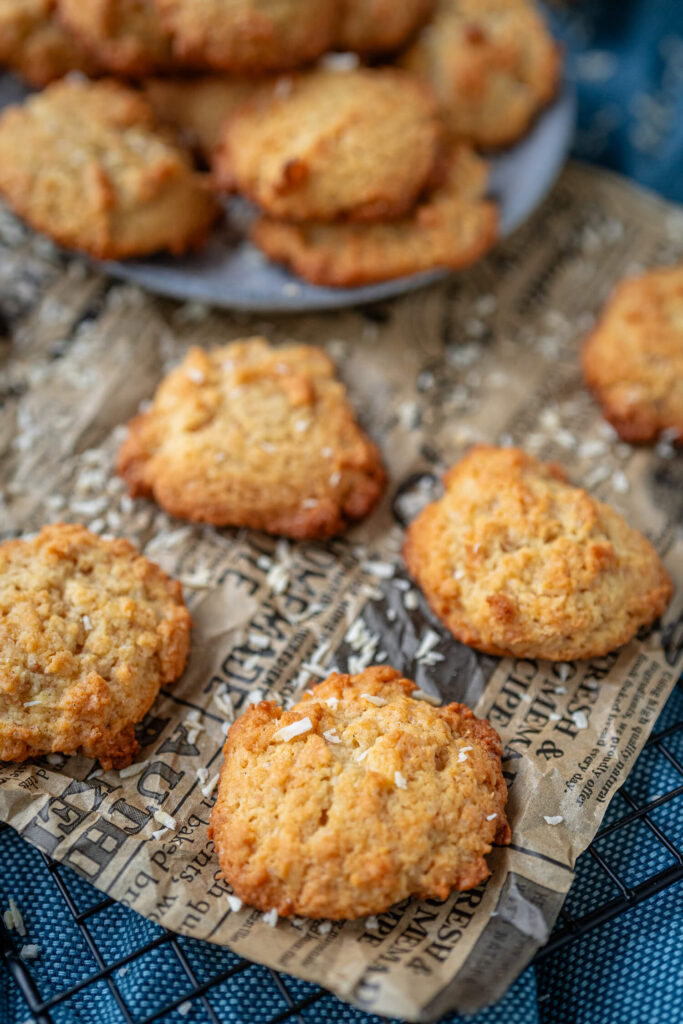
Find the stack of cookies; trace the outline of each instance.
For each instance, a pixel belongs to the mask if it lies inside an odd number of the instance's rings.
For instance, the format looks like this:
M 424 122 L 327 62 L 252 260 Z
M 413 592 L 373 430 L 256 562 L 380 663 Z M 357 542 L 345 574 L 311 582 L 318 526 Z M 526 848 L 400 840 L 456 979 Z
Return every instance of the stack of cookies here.
M 316 284 L 346 286 L 375 282 L 438 267 L 456 269 L 469 265 L 489 249 L 496 238 L 496 207 L 487 198 L 487 167 L 475 151 L 516 142 L 555 93 L 559 72 L 558 51 L 531 0 L 407 0 L 399 5 L 383 0 L 206 0 L 32 0 L 0 0 L 0 61 L 44 91 L 0 117 L 0 191 L 20 216 L 61 244 L 101 258 L 121 259 L 164 251 L 178 254 L 203 244 L 227 194 L 240 193 L 257 207 L 250 238 L 271 258 Z

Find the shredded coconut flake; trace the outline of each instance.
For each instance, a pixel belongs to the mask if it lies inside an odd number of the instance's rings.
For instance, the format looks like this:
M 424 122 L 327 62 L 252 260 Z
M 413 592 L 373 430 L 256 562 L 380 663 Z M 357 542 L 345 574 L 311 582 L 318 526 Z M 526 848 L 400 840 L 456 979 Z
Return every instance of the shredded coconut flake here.
M 201 792 L 204 797 L 208 797 L 212 795 L 216 788 L 219 780 L 219 773 L 217 773 L 206 785 L 201 787 Z
M 326 935 L 330 933 L 332 929 L 332 923 L 329 921 L 322 921 L 318 926 L 318 935 Z
M 588 728 L 588 720 L 586 714 L 582 711 L 576 711 L 572 713 L 572 718 L 577 728 L 581 730 Z
M 486 816 L 486 820 L 489 821 L 496 819 L 498 816 L 497 812 Z
M 379 707 L 387 705 L 388 701 L 384 698 L 366 693 L 362 693 L 361 697 L 376 706 Z
M 379 578 L 388 579 L 394 576 L 395 570 L 395 566 L 389 562 L 367 560 L 363 563 L 362 568 L 366 571 Z
M 263 921 L 268 925 L 273 928 L 275 928 L 277 924 L 279 915 L 277 909 L 274 908 L 262 914 Z
M 35 944 L 26 944 L 21 947 L 19 955 L 24 961 L 37 959 L 40 953 L 40 947 Z
M 243 900 L 237 896 L 232 894 L 227 894 L 227 900 L 229 905 L 232 912 L 237 912 L 241 910 L 243 906 Z
M 361 762 L 367 757 L 370 752 L 371 748 L 369 746 L 367 749 L 355 755 L 355 759 L 357 763 Z
M 141 773 L 149 763 L 149 760 L 142 761 L 132 764 L 120 770 L 119 774 L 121 778 L 133 777 Z
M 558 825 L 564 821 L 563 816 L 559 815 L 555 816 L 550 816 L 544 815 L 544 819 L 546 823 L 553 826 Z
M 326 699 L 325 703 L 333 709 L 337 708 L 339 703 L 339 699 L 333 696 Z
M 335 728 L 333 728 L 323 732 L 323 736 L 327 742 L 334 744 L 339 744 L 342 742 L 340 737 L 339 737 Z
M 185 1016 L 190 1013 L 192 1009 L 192 1005 L 190 1001 L 186 1001 L 181 1004 L 177 1007 L 178 1012 L 181 1016 Z
M 375 915 L 371 915 L 365 919 L 365 926 L 367 930 L 374 931 L 379 931 L 379 923 L 378 919 Z
M 13 898 L 9 897 L 9 909 L 13 918 L 14 926 L 21 937 L 25 937 L 27 933 L 22 915 Z
M 161 809 L 157 809 L 154 814 L 154 819 L 160 823 L 165 828 L 175 830 L 177 826 L 176 825 L 176 819 Z
M 92 623 L 90 618 L 87 614 L 82 616 L 82 621 L 85 629 L 89 632 L 92 628 Z
M 442 702 L 441 697 L 433 695 L 421 689 L 417 689 L 412 692 L 411 697 L 414 699 L 424 701 L 435 706 L 441 706 Z
M 407 780 L 399 770 L 394 772 L 394 780 L 396 787 L 403 789 L 407 789 Z
M 435 646 L 439 643 L 441 637 L 434 631 L 429 628 L 423 637 L 415 654 L 415 659 L 419 660 L 430 654 Z
M 286 742 L 311 730 L 312 728 L 312 723 L 310 718 L 307 716 L 299 720 L 281 728 L 275 732 L 274 737 Z

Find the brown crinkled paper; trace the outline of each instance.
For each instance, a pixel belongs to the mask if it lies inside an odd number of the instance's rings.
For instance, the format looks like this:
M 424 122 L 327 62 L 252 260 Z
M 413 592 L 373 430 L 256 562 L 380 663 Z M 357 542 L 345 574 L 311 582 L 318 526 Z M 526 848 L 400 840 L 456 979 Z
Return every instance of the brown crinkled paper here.
M 449 1010 L 474 1011 L 499 998 L 546 939 L 572 881 L 574 861 L 596 833 L 609 802 L 634 763 L 681 669 L 683 464 L 665 439 L 652 450 L 619 444 L 581 383 L 577 349 L 613 283 L 629 270 L 682 258 L 683 213 L 606 174 L 572 165 L 532 223 L 467 274 L 376 309 L 265 321 L 174 305 L 111 282 L 79 260 L 59 257 L 48 243 L 28 234 L 5 212 L 0 219 L 0 300 L 15 337 L 2 348 L 2 381 L 7 397 L 0 419 L 6 501 L 0 508 L 4 533 L 37 530 L 45 521 L 76 520 L 99 532 L 126 535 L 184 584 L 195 625 L 191 662 L 182 680 L 161 695 L 139 731 L 143 749 L 138 774 L 101 772 L 87 759 L 54 755 L 35 763 L 0 767 L 0 815 L 24 837 L 139 913 L 182 934 L 226 945 L 242 955 L 317 983 L 371 1012 L 428 1021 Z M 390 664 L 446 700 L 463 700 L 492 721 L 504 740 L 513 843 L 492 853 L 489 883 L 445 900 L 408 901 L 369 921 L 329 924 L 300 918 L 270 926 L 256 910 L 232 911 L 206 834 L 227 722 L 262 695 L 288 702 L 334 667 L 353 672 L 378 661 Z M 609 656 L 578 664 L 558 665 L 484 657 L 457 643 L 437 624 L 406 576 L 399 554 L 403 522 L 437 491 L 440 472 L 476 440 L 516 444 L 566 465 L 574 479 L 617 507 L 655 543 L 680 590 L 662 625 Z M 353 534 L 327 545 L 278 541 L 260 534 L 190 526 L 170 519 L 148 502 L 131 500 L 111 469 L 124 424 L 191 342 L 206 345 L 261 331 L 272 338 L 323 344 L 338 361 L 355 403 L 386 455 L 392 487 L 381 509 Z

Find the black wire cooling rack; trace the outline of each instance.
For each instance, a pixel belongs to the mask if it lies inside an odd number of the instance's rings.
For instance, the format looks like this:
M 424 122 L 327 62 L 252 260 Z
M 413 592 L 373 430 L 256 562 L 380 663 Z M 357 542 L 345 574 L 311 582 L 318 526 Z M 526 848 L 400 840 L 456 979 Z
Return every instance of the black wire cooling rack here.
M 0 916 L 0 951 L 5 967 L 24 998 L 34 1024 L 55 1024 L 56 1020 L 73 1019 L 63 1013 L 67 1003 L 93 986 L 106 986 L 121 1021 L 127 1024 L 154 1024 L 177 1010 L 186 1015 L 195 1007 L 200 1020 L 220 1024 L 237 1019 L 232 1013 L 229 1018 L 212 1004 L 211 993 L 223 985 L 238 984 L 240 976 L 252 968 L 251 963 L 229 953 L 230 965 L 216 972 L 205 966 L 199 972 L 182 939 L 165 929 L 121 958 L 108 962 L 96 935 L 95 922 L 115 904 L 111 898 L 104 898 L 70 870 L 41 853 L 43 877 L 38 884 L 55 886 L 92 960 L 92 969 L 78 980 L 44 995 L 31 963 L 18 956 L 23 942 L 40 941 L 40 935 L 23 940 L 5 928 Z M 658 819 L 657 811 L 683 795 L 683 715 L 678 721 L 652 735 L 640 757 L 651 760 L 646 772 L 650 776 L 662 764 L 671 785 L 654 798 L 641 801 L 638 783 L 620 789 L 611 803 L 606 822 L 577 864 L 577 877 L 548 944 L 536 956 L 537 962 L 615 917 L 625 913 L 683 879 L 683 852 Z M 124 969 L 156 950 L 169 953 L 183 984 L 151 1012 L 135 1013 L 124 996 L 119 979 Z M 329 994 L 325 990 L 300 983 L 267 968 L 258 968 L 271 983 L 280 1009 L 259 1018 L 265 1024 L 280 1024 L 287 1021 L 308 1024 L 316 1018 L 306 1013 Z M 647 872 L 636 884 L 629 884 L 628 871 L 615 867 L 614 849 L 628 848 L 628 829 L 646 827 L 652 851 L 645 857 Z M 592 889 L 592 902 L 583 900 L 583 913 L 571 910 L 576 889 Z M 2 860 L 2 841 L 10 829 L 0 824 L 0 864 Z M 11 880 L 5 870 L 2 880 L 11 892 Z M 85 892 L 94 901 L 82 910 Z M 195 941 L 195 953 L 205 946 Z M 90 1023 L 81 1010 L 77 1017 Z

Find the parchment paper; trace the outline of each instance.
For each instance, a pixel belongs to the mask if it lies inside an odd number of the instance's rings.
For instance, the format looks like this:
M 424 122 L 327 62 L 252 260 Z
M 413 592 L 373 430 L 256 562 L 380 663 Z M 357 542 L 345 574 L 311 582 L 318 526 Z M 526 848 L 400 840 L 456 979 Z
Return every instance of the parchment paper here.
M 619 444 L 581 384 L 577 347 L 613 283 L 626 271 L 683 256 L 682 213 L 605 174 L 572 165 L 534 221 L 469 273 L 383 308 L 264 322 L 151 299 L 130 286 L 113 285 L 81 261 L 63 256 L 0 213 L 0 308 L 4 313 L 2 355 L 0 431 L 3 533 L 29 532 L 58 519 L 82 521 L 98 532 L 127 536 L 183 582 L 195 624 L 191 660 L 182 680 L 162 693 L 140 729 L 142 768 L 136 776 L 100 771 L 91 760 L 55 755 L 32 764 L 0 766 L 0 815 L 30 842 L 70 866 L 103 891 L 174 931 L 229 946 L 240 954 L 326 986 L 367 1011 L 429 1021 L 449 1010 L 474 1011 L 497 999 L 547 938 L 573 877 L 573 863 L 595 834 L 612 796 L 627 776 L 681 669 L 683 628 L 680 592 L 661 624 L 608 657 L 567 665 L 493 659 L 460 646 L 437 624 L 406 576 L 400 560 L 401 526 L 439 488 L 438 475 L 476 439 L 515 444 L 566 464 L 573 478 L 613 504 L 656 545 L 680 589 L 683 582 L 683 459 L 665 438 L 652 450 Z M 298 919 L 269 926 L 258 911 L 231 911 L 206 831 L 227 720 L 263 695 L 287 702 L 334 667 L 351 672 L 378 661 L 392 664 L 433 694 L 466 702 L 492 721 L 504 740 L 513 844 L 493 851 L 488 883 L 444 901 L 407 901 L 373 920 L 334 924 Z M 280 543 L 261 534 L 189 526 L 170 519 L 148 502 L 130 500 L 111 470 L 124 423 L 152 393 L 161 375 L 193 343 L 207 345 L 262 331 L 272 338 L 324 344 L 338 361 L 356 406 L 385 453 L 392 483 L 382 508 L 352 535 L 325 545 Z M 166 832 L 154 813 L 161 809 L 176 821 Z

